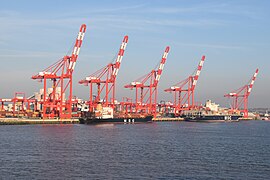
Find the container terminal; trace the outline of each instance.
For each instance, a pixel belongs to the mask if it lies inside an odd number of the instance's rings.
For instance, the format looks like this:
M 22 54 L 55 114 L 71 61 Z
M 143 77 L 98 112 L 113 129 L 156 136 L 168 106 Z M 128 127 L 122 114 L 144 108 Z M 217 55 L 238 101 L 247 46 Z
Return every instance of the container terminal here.
M 166 47 L 157 66 L 144 75 L 124 86 L 124 88 L 135 90 L 135 101 L 128 97 L 123 97 L 121 102 L 116 100 L 116 81 L 121 64 L 128 42 L 128 35 L 124 36 L 117 55 L 114 61 L 79 81 L 78 84 L 88 86 L 89 98 L 88 100 L 81 99 L 73 95 L 73 86 L 77 84 L 73 82 L 73 75 L 80 51 L 84 40 L 84 36 L 86 32 L 86 25 L 82 24 L 77 35 L 71 55 L 65 55 L 58 61 L 32 76 L 32 79 L 42 83 L 43 87 L 32 95 L 27 97 L 24 92 L 16 92 L 13 98 L 0 98 L 0 124 L 26 124 L 53 123 L 85 123 L 112 122 L 131 123 L 157 121 L 180 121 L 184 120 L 195 121 L 237 121 L 241 119 L 251 119 L 258 118 L 253 114 L 248 112 L 248 99 L 259 71 L 257 68 L 255 73 L 247 84 L 236 90 L 223 95 L 231 101 L 231 108 L 221 108 L 216 104 L 208 100 L 205 105 L 195 102 L 195 91 L 206 57 L 203 55 L 198 65 L 193 74 L 163 91 L 173 94 L 173 102 L 162 101 L 158 103 L 158 84 L 161 78 L 170 49 L 169 45 Z

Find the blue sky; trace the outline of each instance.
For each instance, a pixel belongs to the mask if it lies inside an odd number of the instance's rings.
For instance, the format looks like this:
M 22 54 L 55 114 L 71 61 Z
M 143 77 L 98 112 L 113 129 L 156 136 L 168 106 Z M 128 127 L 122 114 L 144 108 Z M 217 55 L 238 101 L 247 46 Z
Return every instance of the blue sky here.
M 20 1 L 10 1 L 1 1 L 0 12 L 0 59 L 1 63 L 0 98 L 12 97 L 15 92 L 25 92 L 29 96 L 41 88 L 41 84 L 30 79 L 32 75 L 40 71 L 65 55 L 73 45 L 79 28 L 82 23 L 87 24 L 87 30 L 78 61 L 74 74 L 74 93 L 78 96 L 86 99 L 88 95 L 88 88 L 77 84 L 79 80 L 101 68 L 111 61 L 117 52 L 124 35 L 129 35 L 129 41 L 117 80 L 117 96 L 119 100 L 124 96 L 133 97 L 134 92 L 122 87 L 146 73 L 155 67 L 167 45 L 171 48 L 159 86 L 159 100 L 172 100 L 172 95 L 162 91 L 185 78 L 192 73 L 197 66 L 202 55 L 207 55 L 204 67 L 197 85 L 196 94 L 197 101 L 204 102 L 209 98 L 223 106 L 228 106 L 228 102 L 222 95 L 247 83 L 257 68 L 259 68 L 259 75 L 249 100 L 251 107 L 270 107 L 270 73 L 269 69 L 270 45 L 270 1 L 266 0 L 162 0 L 140 0 L 134 1 L 130 0 L 108 1 L 104 0 L 96 1 L 76 1 L 62 0 L 32 1 L 28 0 Z

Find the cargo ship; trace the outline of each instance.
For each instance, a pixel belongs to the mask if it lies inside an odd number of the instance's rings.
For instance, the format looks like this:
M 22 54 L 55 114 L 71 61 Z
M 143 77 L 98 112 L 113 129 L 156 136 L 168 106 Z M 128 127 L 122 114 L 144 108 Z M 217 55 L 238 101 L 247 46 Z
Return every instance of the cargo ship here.
M 199 109 L 195 110 L 187 110 L 183 112 L 182 117 L 186 120 L 184 121 L 201 122 L 236 122 L 243 118 L 243 116 L 240 112 L 236 113 L 231 113 L 228 109 L 224 108 L 220 108 L 218 104 L 214 103 L 210 100 L 207 100 L 204 106 Z
M 184 117 L 185 121 L 198 122 L 235 122 L 239 121 L 242 116 L 240 115 L 228 115 L 230 114 L 226 115 L 225 114 L 223 115 L 204 115 L 190 116 L 186 116 Z
M 147 123 L 152 122 L 152 120 L 153 116 L 149 115 L 132 114 L 128 114 L 114 113 L 113 109 L 110 107 L 103 107 L 101 111 L 99 110 L 97 110 L 93 112 L 82 112 L 82 115 L 80 119 L 79 117 L 80 124 L 90 124 L 109 123 L 122 123 L 126 124 L 137 123 Z

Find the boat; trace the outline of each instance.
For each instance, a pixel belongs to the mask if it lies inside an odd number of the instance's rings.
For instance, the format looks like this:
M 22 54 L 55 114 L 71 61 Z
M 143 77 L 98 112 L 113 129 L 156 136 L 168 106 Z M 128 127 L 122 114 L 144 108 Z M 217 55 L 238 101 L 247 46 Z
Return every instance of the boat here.
M 81 124 L 91 124 L 108 123 L 122 123 L 126 124 L 141 123 L 145 123 L 152 122 L 152 116 L 147 116 L 143 117 L 122 117 L 106 118 L 108 119 L 102 118 L 80 118 L 79 120 Z
M 182 117 L 183 117 L 185 121 L 200 122 L 236 122 L 240 120 L 244 116 L 240 113 L 230 113 L 230 111 L 228 109 L 222 108 L 219 107 L 219 104 L 217 104 L 211 101 L 212 100 L 207 100 L 204 107 L 203 105 L 200 109 L 188 110 L 183 111 Z
M 81 118 L 79 118 L 80 124 L 91 124 L 110 123 L 121 123 L 128 124 L 141 123 L 145 123 L 152 122 L 153 115 L 148 115 L 132 114 L 128 114 L 114 113 L 112 108 L 108 107 L 104 107 L 103 106 L 102 111 L 87 112 L 83 112 Z
M 239 121 L 242 116 L 240 115 L 227 115 L 223 114 L 225 115 L 202 115 L 192 116 L 188 116 L 184 117 L 185 121 L 198 122 L 235 122 Z

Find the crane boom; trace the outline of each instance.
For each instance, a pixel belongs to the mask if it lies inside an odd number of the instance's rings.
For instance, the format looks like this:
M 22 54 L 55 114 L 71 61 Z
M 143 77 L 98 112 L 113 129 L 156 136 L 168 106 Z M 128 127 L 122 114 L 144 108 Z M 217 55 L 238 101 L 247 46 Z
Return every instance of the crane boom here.
M 76 63 L 80 50 L 84 36 L 86 29 L 86 25 L 84 24 L 82 24 L 75 43 L 72 54 L 70 61 L 70 62 L 68 70 L 72 72 L 73 72 L 75 67 Z
M 115 65 L 112 75 L 111 79 L 114 81 L 115 80 L 119 70 L 123 56 L 128 42 L 128 36 L 125 36 L 119 50 L 118 55 L 116 59 Z
M 257 68 L 254 74 L 250 83 L 248 87 L 248 90 L 247 95 L 249 95 L 253 87 L 255 81 L 258 74 L 258 70 L 259 72 L 258 68 Z
M 199 76 L 203 66 L 205 58 L 205 56 L 203 55 L 197 69 L 196 73 L 193 78 L 192 89 L 193 91 L 195 89 Z
M 167 46 L 163 54 L 160 64 L 156 73 L 156 77 L 154 82 L 154 86 L 158 86 L 157 85 L 160 79 L 165 63 L 169 52 L 170 48 L 171 47 Z

